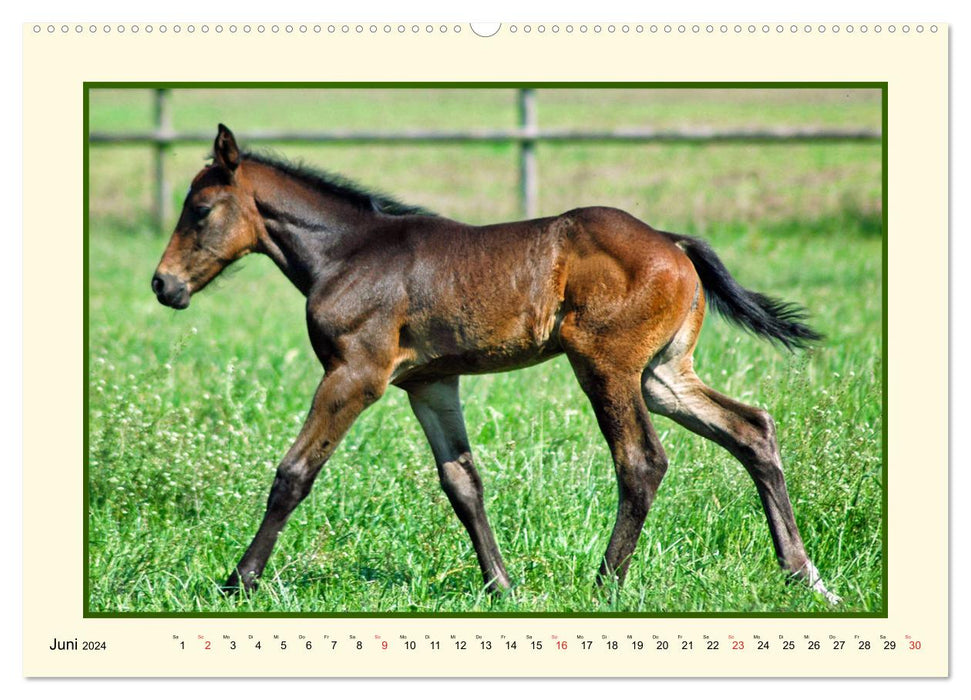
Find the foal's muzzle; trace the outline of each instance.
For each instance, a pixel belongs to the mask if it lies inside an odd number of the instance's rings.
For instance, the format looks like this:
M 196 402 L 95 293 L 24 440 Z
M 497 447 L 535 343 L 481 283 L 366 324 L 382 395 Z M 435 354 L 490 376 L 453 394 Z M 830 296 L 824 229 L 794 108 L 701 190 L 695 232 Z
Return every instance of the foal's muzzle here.
M 183 309 L 189 306 L 190 295 L 187 285 L 173 275 L 163 274 L 156 272 L 151 283 L 152 289 L 161 304 L 177 309 Z

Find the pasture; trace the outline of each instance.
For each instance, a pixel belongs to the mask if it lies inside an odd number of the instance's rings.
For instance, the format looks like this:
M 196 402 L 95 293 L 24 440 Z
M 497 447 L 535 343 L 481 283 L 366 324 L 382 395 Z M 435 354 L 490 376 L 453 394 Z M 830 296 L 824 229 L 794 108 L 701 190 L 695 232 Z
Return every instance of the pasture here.
M 706 238 L 741 285 L 806 306 L 827 341 L 810 352 L 789 355 L 709 314 L 695 356 L 696 371 L 711 387 L 774 415 L 791 498 L 807 550 L 830 588 L 845 601 L 837 610 L 799 584 L 788 586 L 777 565 L 755 486 L 740 464 L 725 451 L 662 418 L 654 422 L 671 464 L 645 525 L 625 586 L 614 600 L 594 598 L 591 586 L 613 524 L 618 495 L 612 462 L 589 406 L 564 358 L 514 373 L 462 378 L 463 405 L 492 525 L 514 585 L 514 595 L 495 600 L 485 595 L 471 543 L 438 484 L 431 453 L 404 393 L 393 388 L 359 418 L 282 535 L 256 595 L 225 598 L 219 588 L 256 530 L 278 462 L 299 430 L 322 372 L 306 337 L 303 299 L 268 259 L 252 255 L 229 269 L 182 313 L 159 306 L 148 284 L 171 230 L 158 231 L 151 220 L 151 157 L 148 148 L 93 147 L 89 154 L 88 300 L 88 610 L 93 613 L 488 613 L 875 613 L 883 609 L 882 232 L 881 147 L 873 144 L 721 145 L 588 145 L 539 145 L 540 214 L 554 214 L 582 205 L 616 205 L 658 228 Z M 176 127 L 213 130 L 220 120 L 237 131 L 277 127 L 406 129 L 510 126 L 515 123 L 515 97 L 510 90 L 294 91 L 199 90 L 173 93 Z M 589 91 L 539 90 L 539 119 L 542 126 L 823 125 L 880 127 L 880 92 L 845 90 Z M 517 219 L 516 150 L 512 145 L 360 146 L 279 145 L 273 149 L 471 224 Z M 150 127 L 151 97 L 147 90 L 92 90 L 89 128 L 125 130 Z M 170 154 L 179 196 L 209 154 L 209 146 L 179 145 Z

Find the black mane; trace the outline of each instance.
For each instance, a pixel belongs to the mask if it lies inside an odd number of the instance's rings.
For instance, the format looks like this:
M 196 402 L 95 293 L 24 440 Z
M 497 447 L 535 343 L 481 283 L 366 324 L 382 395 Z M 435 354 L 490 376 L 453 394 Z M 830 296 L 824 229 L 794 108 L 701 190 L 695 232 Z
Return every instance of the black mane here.
M 417 215 L 438 216 L 433 212 L 419 206 L 407 205 L 379 191 L 369 190 L 342 176 L 264 153 L 244 152 L 241 157 L 246 160 L 271 167 L 321 192 L 339 197 L 354 204 L 365 211 L 375 211 L 389 215 Z

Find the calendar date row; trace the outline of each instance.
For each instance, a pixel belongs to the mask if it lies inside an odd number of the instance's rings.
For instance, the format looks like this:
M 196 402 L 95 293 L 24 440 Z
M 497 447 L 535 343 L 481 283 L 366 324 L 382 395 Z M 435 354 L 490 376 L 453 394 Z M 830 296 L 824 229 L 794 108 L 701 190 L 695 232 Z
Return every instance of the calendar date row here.
M 800 638 L 781 636 L 776 637 L 716 638 L 703 635 L 697 638 L 638 638 L 634 637 L 589 639 L 581 636 L 569 639 L 554 635 L 544 638 L 528 635 L 521 638 L 506 637 L 490 638 L 480 635 L 469 637 L 454 635 L 439 638 L 427 634 L 417 639 L 402 635 L 392 639 L 376 635 L 366 637 L 351 635 L 339 638 L 326 635 L 273 635 L 264 636 L 254 635 L 237 636 L 226 635 L 210 638 L 200 634 L 190 638 L 178 634 L 171 637 L 180 650 L 229 651 L 253 650 L 258 652 L 327 651 L 345 651 L 412 652 L 423 650 L 434 652 L 565 652 L 569 651 L 642 652 L 768 652 L 775 651 L 840 652 L 847 651 L 866 652 L 921 651 L 922 642 L 907 635 L 902 639 L 892 639 L 882 635 L 872 639 L 859 636 L 844 638 L 831 635 L 826 639 L 805 635 Z

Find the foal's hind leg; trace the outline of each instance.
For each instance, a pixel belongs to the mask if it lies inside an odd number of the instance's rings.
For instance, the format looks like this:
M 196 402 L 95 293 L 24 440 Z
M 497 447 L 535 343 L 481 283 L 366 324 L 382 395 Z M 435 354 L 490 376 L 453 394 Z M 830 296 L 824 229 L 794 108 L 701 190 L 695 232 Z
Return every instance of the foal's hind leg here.
M 407 390 L 412 408 L 424 431 L 434 454 L 441 485 L 460 520 L 467 530 L 474 546 L 485 584 L 490 591 L 496 592 L 510 588 L 510 582 L 485 512 L 482 483 L 473 462 L 460 402 L 458 377 L 451 377 L 437 382 L 408 385 Z
M 766 515 L 778 561 L 783 569 L 804 580 L 831 603 L 836 604 L 840 599 L 828 591 L 807 554 L 796 524 L 783 473 L 773 419 L 766 411 L 740 403 L 707 387 L 693 372 L 690 355 L 677 357 L 660 358 L 660 364 L 649 366 L 644 373 L 644 397 L 651 410 L 667 416 L 696 433 L 723 446 L 743 464 L 755 483 Z
M 614 461 L 619 493 L 616 520 L 609 543 L 597 576 L 598 586 L 614 579 L 619 586 L 624 580 L 645 520 L 667 468 L 667 459 L 652 424 L 639 387 L 639 373 L 621 371 L 617 368 L 600 366 L 591 358 L 567 351 L 569 358 L 580 383 L 592 405 L 600 428 L 607 442 Z

